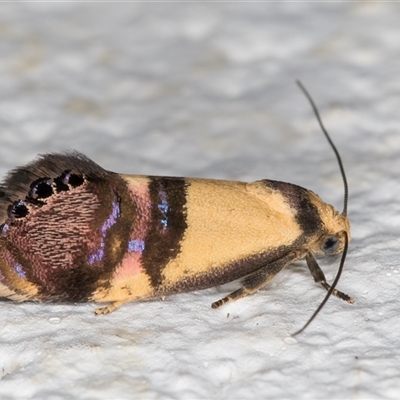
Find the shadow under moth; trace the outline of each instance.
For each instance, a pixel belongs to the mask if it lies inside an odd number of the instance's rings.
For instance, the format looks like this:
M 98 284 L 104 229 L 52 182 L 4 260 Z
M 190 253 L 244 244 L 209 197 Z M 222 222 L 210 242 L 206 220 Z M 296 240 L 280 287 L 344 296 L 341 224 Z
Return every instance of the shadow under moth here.
M 341 160 L 322 123 L 315 105 L 303 86 L 298 83 L 312 105 L 321 127 L 337 156 L 345 185 L 344 209 L 342 213 L 325 203 L 313 192 L 293 184 L 264 179 L 250 183 L 231 181 L 154 176 L 122 175 L 108 171 L 78 152 L 43 155 L 27 165 L 12 170 L 0 186 L 0 296 L 14 301 L 75 302 L 93 302 L 106 305 L 96 310 L 96 314 L 105 314 L 114 311 L 127 302 L 164 296 L 212 287 L 243 278 L 239 289 L 211 305 L 215 309 L 230 301 L 240 299 L 262 288 L 285 266 L 304 257 L 314 279 L 329 291 L 307 326 L 332 294 L 352 303 L 354 299 L 335 289 L 343 267 L 350 235 L 350 228 L 347 216 L 347 184 Z M 314 258 L 315 254 L 333 255 L 343 252 L 339 271 L 332 286 L 327 283 L 324 274 Z

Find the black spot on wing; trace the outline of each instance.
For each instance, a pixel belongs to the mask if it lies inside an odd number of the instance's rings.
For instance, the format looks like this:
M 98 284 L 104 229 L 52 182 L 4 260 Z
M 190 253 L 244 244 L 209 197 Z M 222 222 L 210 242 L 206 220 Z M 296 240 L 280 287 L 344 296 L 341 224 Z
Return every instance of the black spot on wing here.
M 48 177 L 55 178 L 61 176 L 68 170 L 75 170 L 80 174 L 93 179 L 100 179 L 112 174 L 104 169 L 81 153 L 72 151 L 64 153 L 54 153 L 41 155 L 35 160 L 24 166 L 15 168 L 8 173 L 6 177 L 0 185 L 0 222 L 2 222 L 8 217 L 7 212 L 8 206 L 16 201 L 25 199 L 32 189 L 32 185 L 39 182 Z

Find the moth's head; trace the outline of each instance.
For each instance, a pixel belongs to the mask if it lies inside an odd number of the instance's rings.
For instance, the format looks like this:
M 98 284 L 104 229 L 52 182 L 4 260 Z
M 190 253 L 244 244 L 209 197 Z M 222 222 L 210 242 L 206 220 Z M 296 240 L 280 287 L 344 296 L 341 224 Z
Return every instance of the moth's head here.
M 333 255 L 342 253 L 344 249 L 346 239 L 349 243 L 351 239 L 350 232 L 350 225 L 347 216 L 339 212 L 331 205 L 324 203 L 319 208 L 319 212 L 323 225 L 322 233 L 313 245 L 313 250 L 315 253 L 327 255 Z

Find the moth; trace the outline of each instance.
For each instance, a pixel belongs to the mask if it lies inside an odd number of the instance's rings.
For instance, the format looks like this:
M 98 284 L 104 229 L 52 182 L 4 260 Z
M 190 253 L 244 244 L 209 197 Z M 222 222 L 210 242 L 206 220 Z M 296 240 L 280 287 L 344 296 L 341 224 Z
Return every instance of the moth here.
M 334 288 L 342 270 L 350 236 L 350 226 L 346 215 L 347 185 L 340 159 L 346 190 L 345 209 L 341 214 L 311 191 L 293 184 L 265 179 L 249 183 L 232 181 L 154 176 L 124 175 L 107 171 L 78 151 L 58 154 L 45 154 L 25 166 L 14 169 L 7 175 L 0 188 L 0 296 L 14 301 L 73 302 L 94 302 L 105 306 L 96 310 L 95 314 L 106 314 L 118 309 L 123 303 L 213 287 L 244 277 L 240 288 L 212 305 L 217 308 L 230 301 L 239 299 L 259 290 L 287 265 L 304 257 L 314 279 L 329 291 L 325 302 L 331 293 L 349 302 L 354 300 Z M 332 255 L 344 252 L 338 275 L 332 287 L 328 284 L 314 254 Z

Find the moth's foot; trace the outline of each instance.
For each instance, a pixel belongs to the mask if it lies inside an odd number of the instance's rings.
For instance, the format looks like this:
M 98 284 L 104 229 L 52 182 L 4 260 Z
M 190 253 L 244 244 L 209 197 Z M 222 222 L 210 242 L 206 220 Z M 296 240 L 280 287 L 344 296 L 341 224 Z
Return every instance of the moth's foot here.
M 250 292 L 244 288 L 241 288 L 223 298 L 213 303 L 212 302 L 211 308 L 216 309 L 229 302 L 231 302 L 244 297 L 248 295 Z
M 230 301 L 229 300 L 226 296 L 226 298 L 224 298 L 218 301 L 212 303 L 211 306 L 214 309 L 216 309 L 220 307 Z
M 341 299 L 351 304 L 355 303 L 355 299 L 340 291 L 336 289 L 334 289 L 332 293 L 332 294 Z M 321 283 L 324 288 L 328 291 L 329 291 L 331 287 L 326 281 L 322 281 Z
M 120 308 L 123 303 L 121 302 L 115 302 L 105 307 L 99 308 L 97 308 L 94 312 L 96 316 L 99 315 L 105 315 L 113 312 Z

